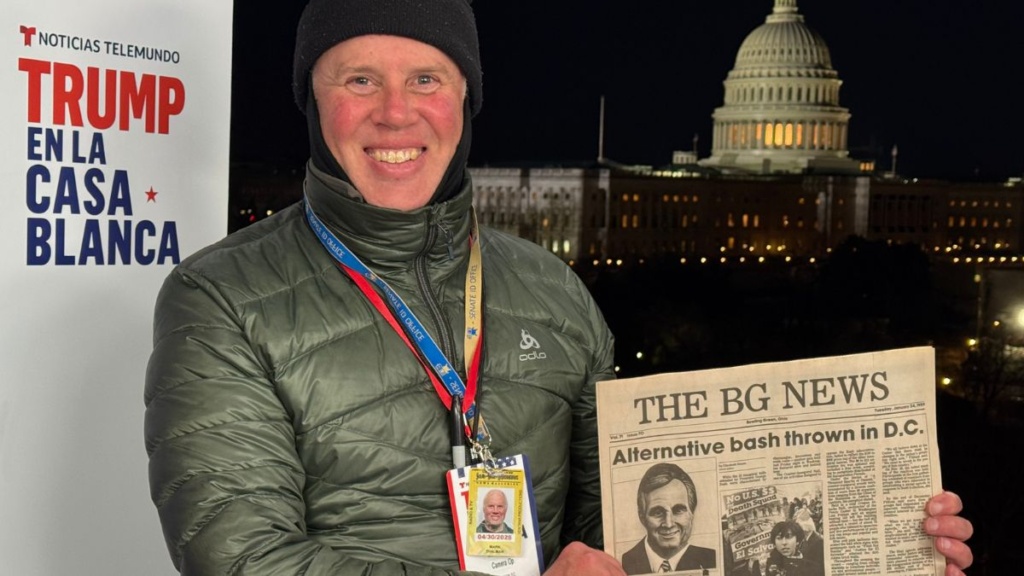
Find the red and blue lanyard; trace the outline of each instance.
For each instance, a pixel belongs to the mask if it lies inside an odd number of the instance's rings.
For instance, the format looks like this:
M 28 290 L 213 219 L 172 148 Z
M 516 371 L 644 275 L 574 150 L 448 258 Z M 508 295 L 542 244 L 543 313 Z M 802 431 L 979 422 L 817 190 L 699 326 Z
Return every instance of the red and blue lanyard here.
M 304 203 L 307 221 L 314 233 L 342 271 L 351 278 L 360 290 L 408 346 L 425 370 L 446 409 L 452 410 L 453 401 L 463 414 L 462 422 L 467 438 L 474 438 L 469 424 L 477 415 L 475 400 L 478 385 L 482 335 L 482 259 L 477 235 L 477 226 L 474 212 L 470 239 L 470 260 L 466 276 L 465 316 L 466 322 L 464 339 L 465 365 L 468 380 L 464 383 L 458 373 L 415 314 L 396 292 L 381 278 L 375 274 L 322 223 L 306 198 Z M 486 431 L 477 425 L 477 440 L 485 440 Z

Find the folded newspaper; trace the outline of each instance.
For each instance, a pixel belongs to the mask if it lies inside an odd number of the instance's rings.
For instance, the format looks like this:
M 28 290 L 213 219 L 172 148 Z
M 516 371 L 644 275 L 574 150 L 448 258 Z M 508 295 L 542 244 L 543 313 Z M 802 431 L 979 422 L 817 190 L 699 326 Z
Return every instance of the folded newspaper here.
M 605 551 L 621 560 L 627 574 L 668 573 L 719 576 L 793 576 L 942 575 L 946 564 L 922 529 L 925 500 L 942 489 L 936 435 L 934 350 L 928 346 L 880 352 L 624 379 L 599 383 L 597 397 Z

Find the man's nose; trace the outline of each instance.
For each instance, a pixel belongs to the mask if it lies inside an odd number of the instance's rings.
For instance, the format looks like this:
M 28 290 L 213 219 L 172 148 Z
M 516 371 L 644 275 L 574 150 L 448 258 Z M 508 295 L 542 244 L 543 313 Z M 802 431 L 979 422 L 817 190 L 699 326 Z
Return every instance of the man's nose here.
M 412 96 L 403 87 L 395 86 L 386 86 L 382 93 L 382 99 L 376 119 L 378 123 L 393 127 L 400 127 L 408 124 L 414 116 Z

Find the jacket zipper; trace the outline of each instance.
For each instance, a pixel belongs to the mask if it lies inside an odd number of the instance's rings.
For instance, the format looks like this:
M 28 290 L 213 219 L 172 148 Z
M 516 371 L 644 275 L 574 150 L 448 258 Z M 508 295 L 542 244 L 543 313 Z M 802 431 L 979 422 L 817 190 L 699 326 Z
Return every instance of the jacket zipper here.
M 450 229 L 437 219 L 439 207 L 433 207 L 428 216 L 426 237 L 423 248 L 414 261 L 414 268 L 417 285 L 434 324 L 438 329 L 439 345 L 445 356 L 456 370 L 461 374 L 462 372 L 455 362 L 455 349 L 450 324 L 445 317 L 437 300 L 431 288 L 427 265 L 427 255 L 438 239 L 439 232 L 443 234 L 447 249 L 449 259 L 454 259 L 453 242 L 453 235 Z

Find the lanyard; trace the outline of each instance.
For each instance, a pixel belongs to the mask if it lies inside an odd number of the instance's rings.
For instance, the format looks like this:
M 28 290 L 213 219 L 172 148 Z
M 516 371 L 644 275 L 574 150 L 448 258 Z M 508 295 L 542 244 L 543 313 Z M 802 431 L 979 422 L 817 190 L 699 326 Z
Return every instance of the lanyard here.
M 375 274 L 330 231 L 317 216 L 306 197 L 305 204 L 307 221 L 317 237 L 342 271 L 346 273 L 404 341 L 424 368 L 444 406 L 451 411 L 454 398 L 457 406 L 461 404 L 467 436 L 473 438 L 466 420 L 476 418 L 475 397 L 477 390 L 483 328 L 480 304 L 482 292 L 482 258 L 478 240 L 475 211 L 472 215 L 472 229 L 470 237 L 470 259 L 466 277 L 464 354 L 467 379 L 465 383 L 413 312 L 390 286 Z M 486 434 L 484 430 L 476 440 L 483 440 Z M 383 297 L 374 290 L 375 285 Z M 384 297 L 391 306 L 385 304 Z

